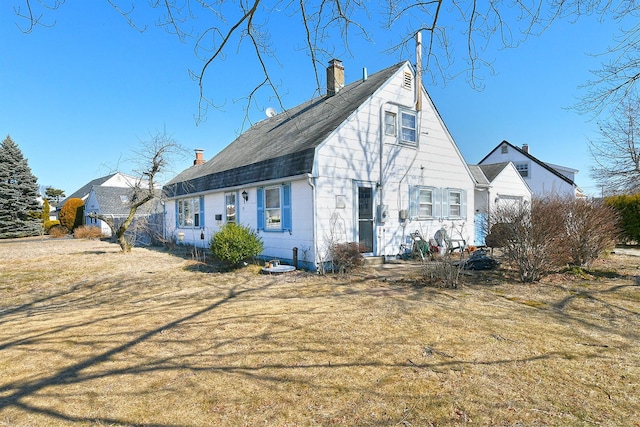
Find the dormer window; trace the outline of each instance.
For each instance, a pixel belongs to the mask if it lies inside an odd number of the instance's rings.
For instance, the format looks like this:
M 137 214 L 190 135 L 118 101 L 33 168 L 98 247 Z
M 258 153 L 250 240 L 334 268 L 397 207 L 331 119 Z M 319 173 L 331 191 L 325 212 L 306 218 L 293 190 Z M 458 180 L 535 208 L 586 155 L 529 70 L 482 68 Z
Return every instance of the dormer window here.
M 528 178 L 529 176 L 529 163 L 515 163 L 516 170 L 518 171 L 523 178 Z

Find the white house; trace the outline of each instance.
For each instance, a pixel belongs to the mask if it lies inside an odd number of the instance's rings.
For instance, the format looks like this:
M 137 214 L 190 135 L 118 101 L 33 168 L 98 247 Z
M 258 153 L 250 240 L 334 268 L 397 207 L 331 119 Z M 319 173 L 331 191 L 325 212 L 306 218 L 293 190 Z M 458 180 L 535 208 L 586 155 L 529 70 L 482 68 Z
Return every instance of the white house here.
M 506 203 L 527 203 L 531 201 L 532 193 L 527 184 L 512 162 L 501 162 L 503 163 L 476 165 L 468 165 L 476 182 L 476 189 L 474 195 L 474 202 L 475 212 L 474 216 L 475 238 L 475 244 L 481 246 L 485 244 L 485 238 L 488 232 L 491 214 L 497 206 Z
M 327 94 L 270 117 L 254 125 L 209 161 L 205 162 L 202 150 L 197 150 L 194 165 L 181 173 L 165 185 L 165 227 L 170 238 L 179 236 L 186 245 L 208 246 L 212 234 L 228 221 L 236 221 L 257 230 L 264 242 L 264 257 L 273 257 L 290 262 L 297 251 L 300 266 L 313 269 L 324 261 L 330 244 L 340 242 L 359 242 L 366 256 L 396 256 L 409 233 L 419 230 L 426 238 L 445 227 L 451 237 L 461 238 L 471 245 L 474 239 L 475 179 L 427 93 L 417 81 L 414 69 L 409 62 L 402 62 L 345 86 L 342 62 L 333 59 L 327 70 Z
M 492 164 L 504 162 L 512 162 L 531 190 L 534 196 L 543 197 L 552 195 L 561 196 L 584 197 L 584 193 L 577 185 L 574 180 L 578 170 L 562 166 L 554 165 L 543 162 L 530 154 L 528 145 L 524 145 L 520 148 L 513 145 L 507 141 L 503 141 L 478 163 L 481 165 L 486 164 Z
M 121 225 L 130 213 L 130 204 L 135 192 L 134 188 L 102 185 L 94 185 L 84 203 L 84 224 L 100 227 L 103 236 L 109 237 L 113 234 L 110 228 L 104 221 L 91 217 L 93 213 L 111 218 L 116 226 Z M 148 244 L 152 242 L 154 233 L 162 234 L 162 216 L 163 210 L 160 200 L 161 190 L 157 190 L 157 197 L 137 208 L 134 220 L 128 230 L 129 237 L 138 244 Z

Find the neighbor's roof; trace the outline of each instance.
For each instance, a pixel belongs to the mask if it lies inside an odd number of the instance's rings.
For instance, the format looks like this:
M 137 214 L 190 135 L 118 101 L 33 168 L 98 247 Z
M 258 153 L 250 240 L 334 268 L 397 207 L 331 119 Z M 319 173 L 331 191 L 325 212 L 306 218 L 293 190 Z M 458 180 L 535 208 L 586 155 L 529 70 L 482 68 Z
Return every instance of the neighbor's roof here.
M 99 186 L 117 174 L 116 173 L 99 178 L 93 180 L 86 184 L 64 199 L 59 205 L 63 206 L 66 201 L 72 198 L 79 198 L 84 200 L 89 194 L 94 186 Z
M 134 194 L 134 189 L 126 187 L 116 187 L 95 185 L 91 190 L 95 194 L 97 202 L 100 208 L 100 213 L 103 215 L 126 216 L 130 213 L 129 202 Z M 145 215 L 156 212 L 162 212 L 162 208 L 159 203 L 161 190 L 156 190 L 156 198 L 138 208 L 137 215 Z
M 165 193 L 171 197 L 210 190 L 299 175 L 312 172 L 315 150 L 327 137 L 386 82 L 391 76 L 409 62 L 402 62 L 369 76 L 366 80 L 360 80 L 345 86 L 336 95 L 319 97 L 257 123 L 249 129 L 205 164 L 192 166 L 179 174 L 165 185 Z
M 577 187 L 577 184 L 572 180 L 558 171 L 548 164 L 538 159 L 527 152 L 503 139 L 503 141 L 499 144 L 482 159 L 479 163 L 482 164 L 491 154 L 497 150 L 503 145 L 507 145 L 512 148 L 516 150 L 524 156 L 528 158 L 548 171 L 574 187 Z M 569 168 L 563 167 L 563 168 L 572 170 L 577 171 L 577 170 Z

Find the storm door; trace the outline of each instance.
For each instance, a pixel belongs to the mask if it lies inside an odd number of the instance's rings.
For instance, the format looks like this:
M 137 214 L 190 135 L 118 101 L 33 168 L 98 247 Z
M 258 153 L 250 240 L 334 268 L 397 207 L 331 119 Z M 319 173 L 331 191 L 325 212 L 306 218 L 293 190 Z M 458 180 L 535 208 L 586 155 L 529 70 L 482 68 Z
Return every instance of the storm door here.
M 374 214 L 373 187 L 367 186 L 363 186 L 357 185 L 357 223 L 358 227 L 357 232 L 357 240 L 361 246 L 361 252 L 373 254 L 374 250 Z

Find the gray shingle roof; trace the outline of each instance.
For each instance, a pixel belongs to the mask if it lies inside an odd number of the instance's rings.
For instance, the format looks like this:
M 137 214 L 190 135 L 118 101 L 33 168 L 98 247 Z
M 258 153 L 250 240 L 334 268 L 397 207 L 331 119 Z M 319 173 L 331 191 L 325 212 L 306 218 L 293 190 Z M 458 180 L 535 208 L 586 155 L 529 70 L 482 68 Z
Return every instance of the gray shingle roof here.
M 193 166 L 179 174 L 165 185 L 164 189 L 167 195 L 171 197 L 257 182 L 294 176 L 312 172 L 315 150 L 330 134 L 383 85 L 386 81 L 407 62 L 402 62 L 369 76 L 366 80 L 362 80 L 349 84 L 332 97 L 322 96 L 257 123 L 240 136 L 205 164 Z
M 117 174 L 114 173 L 100 178 L 95 179 L 86 184 L 67 197 L 58 204 L 58 206 L 63 206 L 69 199 L 74 198 L 78 198 L 83 199 L 88 196 L 94 186 L 99 186 Z
M 95 193 L 101 214 L 105 215 L 124 216 L 129 214 L 129 202 L 134 194 L 134 189 L 125 187 L 112 187 L 96 185 L 91 189 Z M 137 215 L 146 215 L 150 213 L 155 213 L 162 212 L 162 208 L 159 202 L 160 190 L 156 190 L 156 198 L 138 208 Z

